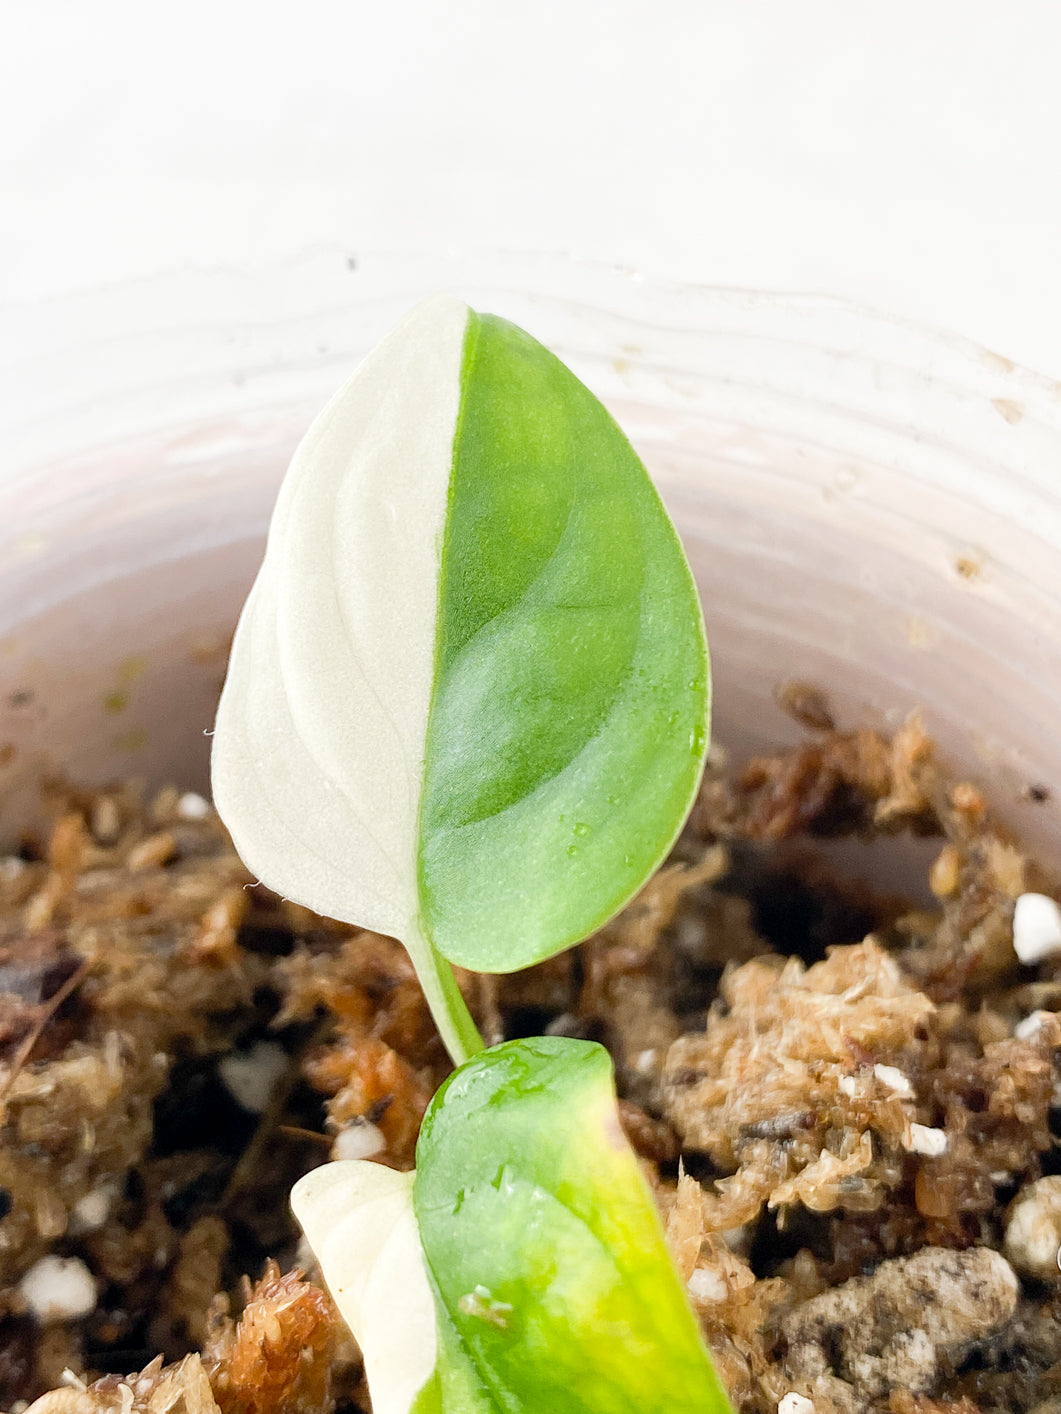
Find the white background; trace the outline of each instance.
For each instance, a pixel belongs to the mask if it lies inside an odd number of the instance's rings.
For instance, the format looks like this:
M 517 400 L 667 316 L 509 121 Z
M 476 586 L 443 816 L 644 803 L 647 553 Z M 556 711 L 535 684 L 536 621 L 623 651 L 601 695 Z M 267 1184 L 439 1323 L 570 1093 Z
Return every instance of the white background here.
M 169 270 L 254 269 L 319 250 L 544 250 L 615 263 L 654 276 L 722 285 L 840 295 L 974 337 L 1000 353 L 1061 377 L 1061 9 L 1055 1 L 847 0 L 536 0 L 302 0 L 298 1 L 5 0 L 0 66 L 0 304 L 31 302 Z

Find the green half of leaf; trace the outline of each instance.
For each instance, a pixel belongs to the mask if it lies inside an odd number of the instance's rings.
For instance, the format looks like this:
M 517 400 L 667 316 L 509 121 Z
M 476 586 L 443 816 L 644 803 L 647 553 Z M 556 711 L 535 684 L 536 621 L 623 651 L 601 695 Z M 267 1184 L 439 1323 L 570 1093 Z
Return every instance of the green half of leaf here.
M 600 1046 L 559 1037 L 506 1043 L 476 1057 L 451 1076 L 428 1110 L 419 1141 L 413 1200 L 429 1277 L 439 1307 L 439 1357 L 433 1381 L 422 1391 L 417 1409 L 518 1414 L 721 1414 L 729 1409 L 665 1246 L 651 1194 L 618 1125 L 609 1058 Z M 467 1402 L 447 1402 L 446 1380 Z
M 634 893 L 672 844 L 694 796 L 707 742 L 708 670 L 700 606 L 681 546 L 642 464 L 610 415 L 562 363 L 527 334 L 499 318 L 470 313 L 464 347 L 460 402 L 440 570 L 435 679 L 429 717 L 419 828 L 418 872 L 421 919 L 427 937 L 446 958 L 472 969 L 509 972 L 560 951 L 600 926 Z

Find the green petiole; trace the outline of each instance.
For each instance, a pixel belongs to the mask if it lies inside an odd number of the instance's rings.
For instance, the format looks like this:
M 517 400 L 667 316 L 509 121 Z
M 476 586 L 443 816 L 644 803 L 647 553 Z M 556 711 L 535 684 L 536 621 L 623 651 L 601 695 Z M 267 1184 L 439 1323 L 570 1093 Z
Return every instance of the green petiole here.
M 402 939 L 412 960 L 429 1009 L 444 1045 L 455 1064 L 459 1066 L 484 1049 L 484 1043 L 458 987 L 452 967 L 422 934 L 410 928 Z

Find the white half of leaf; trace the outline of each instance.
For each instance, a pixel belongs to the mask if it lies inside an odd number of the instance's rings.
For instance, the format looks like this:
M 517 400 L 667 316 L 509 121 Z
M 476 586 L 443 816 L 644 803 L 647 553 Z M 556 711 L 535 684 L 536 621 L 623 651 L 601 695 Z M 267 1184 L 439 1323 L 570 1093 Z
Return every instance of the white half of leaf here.
M 469 310 L 455 298 L 440 296 L 421 304 L 372 354 L 320 414 L 298 448 L 278 496 L 263 564 L 239 622 L 215 726 L 212 766 L 214 800 L 247 866 L 274 890 L 324 915 L 406 938 L 417 929 L 417 819 L 434 670 L 439 570 L 460 401 L 463 351 Z
M 413 1174 L 401 1174 L 376 1163 L 352 1160 L 326 1164 L 303 1177 L 292 1190 L 291 1206 L 318 1260 L 330 1292 L 361 1348 L 375 1414 L 406 1414 L 436 1367 L 438 1343 L 434 1301 L 427 1279 L 412 1198 Z

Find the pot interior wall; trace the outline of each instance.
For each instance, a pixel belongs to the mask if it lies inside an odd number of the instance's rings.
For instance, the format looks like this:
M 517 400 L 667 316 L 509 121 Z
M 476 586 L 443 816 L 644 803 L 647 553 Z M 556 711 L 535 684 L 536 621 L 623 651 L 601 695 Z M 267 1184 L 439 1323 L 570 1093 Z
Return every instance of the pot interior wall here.
M 23 448 L 23 467 L 0 481 L 0 844 L 8 848 L 37 813 L 40 780 L 61 775 L 85 783 L 135 776 L 205 789 L 210 725 L 232 628 L 259 559 L 274 492 L 298 437 L 341 378 L 420 293 L 447 286 L 520 322 L 554 348 L 609 405 L 646 461 L 682 533 L 703 597 L 713 660 L 716 735 L 737 759 L 800 734 L 774 702 L 777 684 L 794 677 L 825 689 L 840 725 L 895 725 L 917 707 L 953 768 L 985 783 L 1000 813 L 1033 847 L 1061 858 L 1061 739 L 1061 499 L 1054 488 L 1061 455 L 1061 392 L 973 346 L 831 302 L 633 284 L 597 270 L 549 267 L 520 267 L 400 276 L 383 269 L 377 297 L 343 307 L 321 279 L 300 292 L 312 315 L 242 329 L 248 352 L 219 334 L 204 373 L 204 337 L 180 332 L 161 349 L 133 340 L 107 363 L 68 358 L 61 343 L 28 373 L 38 401 L 29 431 L 0 432 L 0 445 Z M 257 310 L 274 284 L 293 303 L 291 271 L 271 284 L 167 288 L 167 298 L 190 328 L 197 302 Z
M 921 707 L 955 767 L 988 782 L 997 804 L 1018 828 L 1050 849 L 1054 808 L 1031 800 L 1027 788 L 1060 780 L 1055 737 L 1034 729 L 1050 710 L 1050 684 L 1017 667 L 1021 652 L 1034 650 L 1039 621 L 1008 620 L 997 596 L 947 562 L 945 544 L 930 555 L 865 510 L 831 468 L 778 446 L 777 461 L 733 474 L 732 443 L 678 448 L 648 439 L 639 444 L 681 529 L 701 588 L 712 646 L 716 737 L 739 760 L 751 752 L 797 738 L 799 731 L 775 704 L 775 687 L 787 678 L 807 679 L 827 690 L 841 724 L 896 725 L 913 707 Z M 152 786 L 168 781 L 205 791 L 210 728 L 232 628 L 261 554 L 271 501 L 295 437 L 291 418 L 283 417 L 264 435 L 229 442 L 185 467 L 171 494 L 130 506 L 125 483 L 90 516 L 70 506 L 64 524 L 25 546 L 0 643 L 0 827 L 6 848 L 38 814 L 40 782 L 60 777 L 89 784 L 136 775 Z M 858 870 L 893 881 L 922 854 L 900 848 L 885 862 L 854 852 Z M 99 455 L 112 466 L 134 464 L 137 457 L 172 458 L 175 439 Z M 927 601 L 943 607 L 919 617 L 914 607 Z M 984 571 L 998 585 L 999 565 Z

